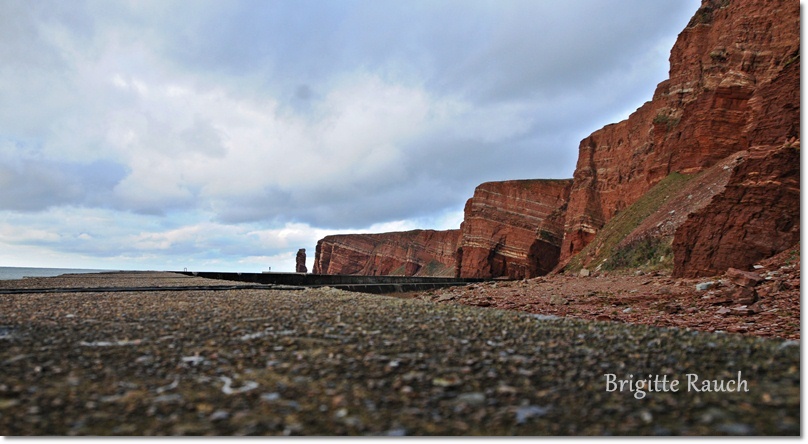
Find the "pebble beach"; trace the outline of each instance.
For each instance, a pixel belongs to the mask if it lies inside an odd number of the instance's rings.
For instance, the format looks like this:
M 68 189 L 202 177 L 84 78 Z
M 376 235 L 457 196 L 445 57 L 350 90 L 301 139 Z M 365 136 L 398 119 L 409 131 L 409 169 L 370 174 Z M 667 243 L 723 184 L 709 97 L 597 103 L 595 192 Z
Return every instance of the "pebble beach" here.
M 228 282 L 155 272 L 118 272 L 0 281 L 0 434 L 7 436 L 280 435 L 466 436 L 713 435 L 800 435 L 800 341 L 567 318 L 539 314 L 325 289 L 240 288 Z

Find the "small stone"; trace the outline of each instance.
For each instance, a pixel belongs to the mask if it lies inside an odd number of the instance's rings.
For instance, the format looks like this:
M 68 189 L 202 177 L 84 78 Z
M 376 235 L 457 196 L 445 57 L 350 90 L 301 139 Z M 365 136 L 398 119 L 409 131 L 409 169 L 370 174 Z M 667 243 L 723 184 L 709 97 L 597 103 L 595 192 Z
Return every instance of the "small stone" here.
M 387 436 L 398 437 L 407 436 L 407 429 L 403 428 L 404 427 L 401 427 L 397 428 L 391 429 L 387 431 L 382 435 Z
M 695 289 L 696 287 L 696 291 L 705 291 L 711 288 L 715 285 L 715 281 L 707 281 L 709 282 L 705 282 L 697 284 L 696 283 Z
M 246 381 L 241 387 L 235 388 L 232 387 L 232 379 L 228 377 L 224 376 L 220 376 L 220 380 L 224 382 L 224 384 L 222 388 L 222 392 L 229 395 L 234 394 L 246 392 L 254 389 L 258 387 L 257 383 L 253 381 Z
M 439 387 L 451 387 L 459 385 L 461 381 L 458 377 L 454 376 L 450 376 L 445 378 L 441 377 L 432 379 L 432 385 Z
M 182 401 L 182 396 L 178 394 L 169 394 L 163 395 L 154 398 L 153 402 L 158 404 L 165 403 L 177 403 Z
M 460 395 L 456 398 L 458 402 L 465 403 L 472 405 L 481 405 L 486 402 L 486 397 L 484 393 L 480 392 L 472 392 L 468 393 L 464 393 Z
M 733 294 L 732 299 L 737 303 L 746 305 L 750 305 L 758 300 L 758 295 L 755 289 L 748 287 L 741 287 Z
M 515 395 L 519 391 L 514 387 L 502 384 L 496 388 L 496 393 L 502 395 Z
M 751 435 L 755 433 L 753 427 L 747 424 L 739 423 L 728 423 L 719 425 L 716 429 L 720 432 L 725 433 L 729 435 Z
M 273 393 L 265 393 L 261 395 L 261 399 L 264 401 L 270 402 L 279 400 L 281 398 L 280 394 L 276 392 L 271 392 Z
M 757 313 L 757 311 L 753 309 L 746 307 L 748 306 L 742 305 L 744 306 L 736 307 L 731 310 L 732 314 L 739 315 L 745 315 L 743 316 L 753 315 Z
M 217 410 L 210 415 L 210 420 L 213 421 L 218 421 L 226 419 L 230 416 L 229 412 L 228 412 L 224 410 Z
M 0 399 L 0 410 L 8 408 L 13 407 L 19 404 L 19 401 L 15 399 Z
M 186 356 L 181 358 L 182 363 L 189 363 L 194 366 L 204 361 L 205 359 L 204 357 L 198 356 Z
M 518 407 L 515 412 L 517 424 L 522 424 L 531 418 L 545 416 L 548 412 L 550 408 L 533 405 Z
M 579 277 L 589 277 L 591 274 L 589 270 L 584 268 L 582 268 L 579 273 Z

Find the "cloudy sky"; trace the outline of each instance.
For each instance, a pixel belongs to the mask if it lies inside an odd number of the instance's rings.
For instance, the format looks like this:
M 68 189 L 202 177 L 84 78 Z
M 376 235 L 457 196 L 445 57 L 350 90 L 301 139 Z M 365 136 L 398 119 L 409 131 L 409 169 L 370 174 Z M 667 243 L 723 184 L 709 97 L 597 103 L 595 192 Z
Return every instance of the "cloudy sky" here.
M 296 249 L 306 247 L 311 270 L 316 241 L 327 234 L 458 228 L 465 202 L 479 183 L 495 180 L 572 177 L 579 141 L 601 126 L 624 119 L 651 96 L 656 84 L 667 78 L 669 50 L 701 2 L 697 0 L 555 0 L 255 0 L 55 1 L 1 0 L 0 5 L 0 266 L 246 271 L 293 271 Z

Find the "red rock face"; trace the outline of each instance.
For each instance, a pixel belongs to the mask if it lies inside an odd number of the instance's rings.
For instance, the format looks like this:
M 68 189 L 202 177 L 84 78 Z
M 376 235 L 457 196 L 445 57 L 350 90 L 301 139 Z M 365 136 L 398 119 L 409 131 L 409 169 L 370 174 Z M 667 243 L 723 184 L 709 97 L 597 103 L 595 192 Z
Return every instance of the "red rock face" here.
M 731 178 L 721 174 L 702 179 L 715 186 L 705 192 L 689 191 L 663 206 L 653 220 L 641 226 L 642 232 L 670 236 L 674 229 L 675 273 L 683 277 L 722 273 L 729 267 L 744 268 L 753 262 L 793 245 L 794 232 L 799 233 L 799 184 L 792 171 L 779 163 L 784 151 L 757 147 L 780 147 L 787 141 L 799 138 L 800 92 L 799 24 L 800 6 L 795 0 L 705 0 L 670 52 L 670 77 L 658 85 L 653 97 L 624 121 L 599 129 L 581 142 L 573 180 L 559 181 L 540 180 L 495 182 L 480 185 L 467 203 L 462 228 L 439 234 L 388 233 L 380 235 L 329 236 L 318 243 L 314 272 L 330 274 L 436 274 L 451 275 L 453 269 L 459 277 L 534 277 L 562 267 L 593 240 L 605 223 L 633 203 L 672 172 L 694 174 L 725 161 L 735 166 Z M 753 154 L 736 166 L 736 157 L 746 150 Z M 799 155 L 793 165 L 799 175 Z M 694 216 L 683 222 L 684 215 L 695 212 Z
M 750 151 L 748 158 L 734 169 L 731 177 L 723 192 L 719 194 L 703 209 L 690 215 L 687 221 L 676 230 L 673 243 L 674 255 L 674 277 L 695 277 L 721 274 L 731 267 L 746 270 L 760 260 L 768 258 L 793 246 L 800 239 L 800 166 L 799 141 L 776 148 L 759 147 Z
M 569 196 L 571 180 L 515 180 L 500 182 L 488 182 L 477 187 L 473 197 L 467 201 L 464 212 L 464 221 L 461 226 L 462 235 L 458 252 L 458 277 L 481 278 L 506 276 L 513 278 L 524 278 L 545 274 L 553 268 L 557 262 L 564 214 L 562 209 Z
M 412 230 L 414 231 L 373 234 L 351 234 L 326 236 L 317 243 L 313 274 L 380 275 L 427 276 L 454 276 L 456 264 L 455 255 L 460 236 L 460 230 L 437 231 L 433 230 Z
M 307 273 L 306 260 L 306 249 L 299 249 L 296 256 L 296 273 Z
M 733 153 L 757 145 L 777 145 L 799 135 L 799 6 L 797 2 L 760 0 L 739 1 L 705 0 L 686 29 L 680 35 L 671 53 L 670 79 L 659 84 L 652 100 L 642 106 L 626 120 L 600 129 L 581 142 L 566 219 L 560 262 L 564 264 L 592 240 L 600 228 L 618 212 L 632 203 L 671 172 L 693 173 L 709 167 Z

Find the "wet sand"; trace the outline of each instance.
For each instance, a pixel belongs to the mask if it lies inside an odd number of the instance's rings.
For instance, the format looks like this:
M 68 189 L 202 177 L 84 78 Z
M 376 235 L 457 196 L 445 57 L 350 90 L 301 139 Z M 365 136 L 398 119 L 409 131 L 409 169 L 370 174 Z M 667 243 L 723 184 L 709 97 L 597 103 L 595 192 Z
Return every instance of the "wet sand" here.
M 233 283 L 162 273 L 108 273 L 0 282 L 0 289 L 116 288 L 132 291 L 107 291 L 0 294 L 0 435 L 661 435 L 800 435 L 799 342 L 618 323 L 564 319 L 525 313 L 323 289 L 295 290 L 232 288 Z M 609 390 L 609 379 L 626 380 L 656 378 L 655 391 Z M 704 391 L 703 380 L 722 382 L 722 391 Z M 136 291 L 142 287 L 183 287 L 174 291 Z M 697 385 L 689 386 L 688 374 L 700 378 Z M 679 381 L 676 392 L 669 383 Z

